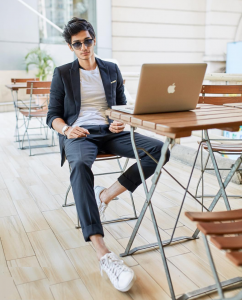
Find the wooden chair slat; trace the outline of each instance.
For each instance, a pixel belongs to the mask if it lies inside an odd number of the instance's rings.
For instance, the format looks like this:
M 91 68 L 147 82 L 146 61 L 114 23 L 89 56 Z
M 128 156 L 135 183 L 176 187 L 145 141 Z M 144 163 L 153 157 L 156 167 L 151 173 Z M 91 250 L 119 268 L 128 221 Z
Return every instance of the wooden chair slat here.
M 214 236 L 216 237 L 211 237 L 210 240 L 214 245 L 215 246 L 219 249 L 228 250 L 237 250 L 242 249 L 242 236 L 238 236 L 222 237 L 218 237 Z
M 47 110 L 38 110 L 29 112 L 29 110 L 20 110 L 20 113 L 26 117 L 46 117 L 47 115 Z
M 242 220 L 242 209 L 238 209 L 238 210 L 225 211 L 219 212 L 185 212 L 185 214 L 191 221 L 202 222 L 208 222 L 223 221 Z
M 14 83 L 24 83 L 30 81 L 35 81 L 33 82 L 39 81 L 39 78 L 11 78 L 11 82 Z
M 27 84 L 27 88 L 31 88 L 31 84 L 33 84 L 33 88 L 50 88 L 51 86 L 51 81 L 42 81 L 38 82 L 32 81 L 28 81 Z
M 203 103 L 217 105 L 222 105 L 228 103 L 236 103 L 236 102 L 240 103 L 242 102 L 242 98 L 241 96 L 237 97 L 205 97 L 200 96 L 199 99 L 198 103 Z
M 242 85 L 202 85 L 201 93 L 210 94 L 242 94 Z
M 236 251 L 231 251 L 233 252 L 228 252 L 226 253 L 226 257 L 233 263 L 237 266 L 241 266 L 242 264 L 242 252 Z
M 102 159 L 107 158 L 120 157 L 118 156 L 113 154 L 99 153 L 98 152 L 96 159 Z
M 50 88 L 34 88 L 32 91 L 32 94 L 38 95 L 42 95 L 43 93 L 43 95 L 50 94 Z M 27 89 L 26 92 L 28 94 L 30 94 L 31 93 L 31 89 Z
M 227 223 L 223 223 L 203 222 L 199 222 L 197 225 L 197 227 L 203 234 L 208 235 L 221 235 L 234 234 L 238 234 L 242 233 L 242 221 L 236 221 L 238 222 Z
M 242 152 L 242 144 L 219 144 L 211 143 L 212 149 L 215 152 L 221 151 L 226 152 L 240 152 L 238 153 Z M 203 148 L 206 150 L 208 150 L 207 144 L 206 143 L 202 143 Z

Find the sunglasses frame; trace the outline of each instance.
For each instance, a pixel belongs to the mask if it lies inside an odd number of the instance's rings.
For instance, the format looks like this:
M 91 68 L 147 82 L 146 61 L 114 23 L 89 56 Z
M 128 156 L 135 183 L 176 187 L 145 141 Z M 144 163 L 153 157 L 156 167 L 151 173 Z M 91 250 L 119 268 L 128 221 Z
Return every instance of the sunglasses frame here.
M 82 44 L 82 42 L 76 42 L 70 45 L 76 50 L 80 50 L 81 49 L 83 44 L 88 48 L 92 46 L 94 39 L 89 39 L 85 40 Z M 93 42 L 89 45 L 87 45 L 84 43 L 88 41 L 92 41 Z M 77 48 L 76 49 L 75 44 L 78 44 L 76 43 L 80 43 L 81 46 Z

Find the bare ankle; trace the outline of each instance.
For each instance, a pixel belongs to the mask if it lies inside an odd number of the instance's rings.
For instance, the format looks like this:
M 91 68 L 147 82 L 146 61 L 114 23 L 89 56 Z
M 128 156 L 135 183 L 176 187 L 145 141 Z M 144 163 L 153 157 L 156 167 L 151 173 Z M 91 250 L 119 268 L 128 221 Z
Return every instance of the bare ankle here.
M 105 189 L 100 193 L 99 197 L 101 201 L 101 202 L 105 203 L 106 197 L 105 196 L 107 189 Z
M 100 251 L 95 252 L 97 253 L 98 260 L 99 260 L 106 254 L 111 252 L 107 249 L 103 250 L 105 249 L 103 249 Z

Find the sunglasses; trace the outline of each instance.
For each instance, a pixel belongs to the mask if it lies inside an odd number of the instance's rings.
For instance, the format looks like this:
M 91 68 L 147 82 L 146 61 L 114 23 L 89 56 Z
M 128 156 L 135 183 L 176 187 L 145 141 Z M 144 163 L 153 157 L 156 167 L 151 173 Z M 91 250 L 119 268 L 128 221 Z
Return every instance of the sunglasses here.
M 75 50 L 77 50 L 81 49 L 83 44 L 87 47 L 91 47 L 93 43 L 93 39 L 89 39 L 85 40 L 82 44 L 81 42 L 76 42 L 73 44 L 72 45 Z

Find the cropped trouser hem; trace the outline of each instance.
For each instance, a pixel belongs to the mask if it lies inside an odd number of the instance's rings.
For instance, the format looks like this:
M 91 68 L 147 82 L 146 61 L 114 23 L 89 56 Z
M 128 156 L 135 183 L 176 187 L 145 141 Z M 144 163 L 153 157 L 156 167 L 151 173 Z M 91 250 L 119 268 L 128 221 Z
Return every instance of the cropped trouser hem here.
M 103 231 L 102 224 L 100 223 L 98 224 L 93 224 L 89 225 L 84 228 L 82 228 L 84 238 L 86 242 L 89 242 L 90 240 L 90 236 L 99 234 L 103 236 L 101 237 L 104 237 L 104 233 Z
M 123 174 L 118 178 L 119 183 L 123 186 L 129 191 L 133 193 L 138 186 L 137 186 L 129 179 Z

